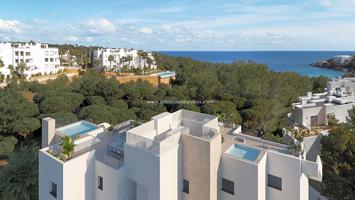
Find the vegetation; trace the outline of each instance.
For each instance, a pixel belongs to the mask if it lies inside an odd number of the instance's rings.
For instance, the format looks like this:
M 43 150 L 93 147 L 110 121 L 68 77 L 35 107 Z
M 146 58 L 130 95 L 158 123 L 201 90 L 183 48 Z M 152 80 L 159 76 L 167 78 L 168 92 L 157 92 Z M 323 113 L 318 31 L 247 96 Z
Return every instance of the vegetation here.
M 63 137 L 65 138 L 62 138 L 60 145 L 61 147 L 61 151 L 60 158 L 65 161 L 65 160 L 69 159 L 72 155 L 74 150 L 74 145 L 75 147 L 74 141 L 73 139 L 67 136 Z
M 15 136 L 3 137 L 5 136 L 0 136 L 0 159 L 8 156 L 13 152 L 18 141 Z
M 323 169 L 322 192 L 331 199 L 348 199 L 350 200 L 355 198 L 355 152 L 355 132 L 353 128 L 355 125 L 355 116 L 352 114 L 355 113 L 355 108 L 354 108 L 348 112 L 350 115 L 347 124 L 343 124 L 336 127 L 330 131 L 329 135 L 322 138 L 322 149 L 321 156 L 323 164 Z
M 0 199 L 7 200 L 19 200 L 17 199 L 26 200 L 34 200 L 38 199 L 38 149 L 35 143 L 33 145 L 22 147 L 18 152 L 10 154 L 9 160 L 9 164 L 0 169 Z

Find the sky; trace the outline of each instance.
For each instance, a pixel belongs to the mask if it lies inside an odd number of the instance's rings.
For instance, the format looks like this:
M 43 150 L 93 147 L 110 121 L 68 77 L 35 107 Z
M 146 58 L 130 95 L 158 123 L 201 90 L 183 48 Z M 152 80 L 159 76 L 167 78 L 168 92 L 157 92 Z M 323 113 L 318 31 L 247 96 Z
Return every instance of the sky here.
M 149 50 L 193 50 L 204 51 L 208 50 L 229 51 L 302 50 L 355 50 L 355 0 L 195 0 L 10 0 L 0 0 L 0 41 L 34 41 L 61 44 L 66 43 L 88 45 L 97 45 L 107 47 L 116 47 L 133 48 Z

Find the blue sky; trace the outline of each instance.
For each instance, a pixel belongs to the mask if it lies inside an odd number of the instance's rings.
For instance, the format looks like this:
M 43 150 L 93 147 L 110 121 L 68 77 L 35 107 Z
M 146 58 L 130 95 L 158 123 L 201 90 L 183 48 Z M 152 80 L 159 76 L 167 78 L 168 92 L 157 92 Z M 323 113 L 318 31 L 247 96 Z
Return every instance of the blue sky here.
M 25 41 L 32 40 L 51 43 L 67 43 L 113 47 L 122 47 L 152 50 L 355 50 L 355 0 L 295 0 L 291 1 L 281 0 L 181 0 L 66 0 L 12 0 L 1 2 L 0 11 L 0 41 Z

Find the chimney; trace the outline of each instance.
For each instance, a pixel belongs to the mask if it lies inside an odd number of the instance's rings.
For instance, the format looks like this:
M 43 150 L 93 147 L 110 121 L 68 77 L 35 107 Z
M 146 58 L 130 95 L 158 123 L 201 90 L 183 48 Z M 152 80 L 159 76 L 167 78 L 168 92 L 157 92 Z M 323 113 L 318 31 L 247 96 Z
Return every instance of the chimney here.
M 55 124 L 55 119 L 48 117 L 42 119 L 42 148 L 49 146 L 51 143 L 56 131 Z

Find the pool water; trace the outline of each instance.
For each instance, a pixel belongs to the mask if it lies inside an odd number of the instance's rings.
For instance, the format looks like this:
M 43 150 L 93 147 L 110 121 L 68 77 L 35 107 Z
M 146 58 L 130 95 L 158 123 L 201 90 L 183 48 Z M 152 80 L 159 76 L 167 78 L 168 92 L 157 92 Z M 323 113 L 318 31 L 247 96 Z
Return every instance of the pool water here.
M 243 159 L 251 161 L 255 161 L 260 153 L 261 151 L 257 149 L 249 147 L 244 145 L 239 144 L 235 144 L 230 147 L 229 148 L 225 153 L 234 157 L 241 159 Z
M 64 134 L 70 137 L 74 137 L 82 134 L 90 132 L 97 129 L 98 128 L 96 125 L 86 121 L 81 121 L 74 123 L 60 128 L 56 130 Z

